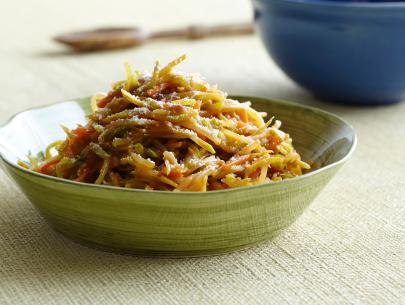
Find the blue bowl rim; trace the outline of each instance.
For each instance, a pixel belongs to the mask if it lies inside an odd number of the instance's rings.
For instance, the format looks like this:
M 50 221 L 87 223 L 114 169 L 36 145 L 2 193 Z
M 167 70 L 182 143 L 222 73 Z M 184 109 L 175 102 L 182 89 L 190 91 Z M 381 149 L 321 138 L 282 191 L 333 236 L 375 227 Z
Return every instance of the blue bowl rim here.
M 7 164 L 15 170 L 34 177 L 54 182 L 73 186 L 86 188 L 87 187 L 118 191 L 131 192 L 164 193 L 162 194 L 180 195 L 207 194 L 205 195 L 220 193 L 229 193 L 262 188 L 280 184 L 287 184 L 313 176 L 345 163 L 351 156 L 356 149 L 358 140 L 357 135 L 352 125 L 342 118 L 330 112 L 314 107 L 280 99 L 260 96 L 246 96 L 229 94 L 230 98 L 244 99 L 248 100 L 252 98 L 256 98 L 266 100 L 280 104 L 285 104 L 312 111 L 325 114 L 338 120 L 348 127 L 352 134 L 353 140 L 347 154 L 340 159 L 332 163 L 296 177 L 279 181 L 250 186 L 232 188 L 223 190 L 218 190 L 203 192 L 199 192 L 183 191 L 179 192 L 155 190 L 136 189 L 104 185 L 99 185 L 88 183 L 79 182 L 43 174 L 24 168 L 6 158 L 0 150 L 0 160 Z M 0 129 L 6 126 L 13 121 L 14 118 L 21 114 L 37 109 L 45 108 L 54 105 L 73 102 L 84 98 L 81 97 L 43 105 L 32 107 L 14 114 L 9 119 L 2 123 L 0 123 Z
M 387 9 L 392 8 L 405 8 L 405 1 L 397 2 L 392 1 L 370 2 L 350 1 L 346 1 L 338 0 L 340 1 L 320 0 L 253 0 L 256 2 L 268 3 L 273 2 L 280 2 L 291 3 L 299 5 L 308 6 L 317 6 L 349 8 L 370 9 L 379 9 L 383 8 Z

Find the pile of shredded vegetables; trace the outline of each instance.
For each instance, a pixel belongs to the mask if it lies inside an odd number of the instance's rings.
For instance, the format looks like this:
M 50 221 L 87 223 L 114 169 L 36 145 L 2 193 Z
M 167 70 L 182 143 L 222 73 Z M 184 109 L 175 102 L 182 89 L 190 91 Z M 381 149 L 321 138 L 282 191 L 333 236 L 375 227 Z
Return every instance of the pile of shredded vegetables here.
M 133 72 L 126 63 L 126 79 L 112 85 L 112 90 L 107 94 L 96 94 L 91 101 L 93 113 L 88 116 L 88 124 L 72 130 L 63 127 L 67 135 L 66 139 L 50 144 L 41 158 L 29 157 L 29 163 L 20 161 L 20 165 L 44 174 L 82 182 L 154 190 L 193 191 L 215 190 L 268 183 L 301 175 L 302 171 L 311 168 L 300 157 L 293 147 L 291 137 L 279 129 L 281 122 L 271 118 L 265 123 L 266 113 L 258 112 L 251 108 L 250 102 L 241 102 L 227 98 L 225 93 L 201 80 L 197 75 L 174 72 L 173 68 L 187 57 L 184 55 L 160 69 L 158 61 L 152 73 Z

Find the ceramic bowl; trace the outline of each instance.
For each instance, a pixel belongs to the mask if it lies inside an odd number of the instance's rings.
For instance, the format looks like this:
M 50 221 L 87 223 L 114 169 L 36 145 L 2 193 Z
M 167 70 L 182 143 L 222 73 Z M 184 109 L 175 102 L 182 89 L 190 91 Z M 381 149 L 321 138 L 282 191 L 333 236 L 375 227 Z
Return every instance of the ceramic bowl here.
M 266 48 L 275 62 L 289 77 L 321 98 L 345 104 L 373 105 L 394 103 L 405 99 L 405 36 L 403 32 L 405 25 L 405 1 L 381 1 L 309 0 L 253 0 L 255 9 L 255 18 L 258 30 Z
M 85 122 L 84 115 L 90 112 L 89 98 L 79 99 L 37 108 L 19 113 L 0 128 L 0 152 L 5 170 L 54 229 L 77 241 L 107 249 L 145 255 L 196 256 L 222 253 L 254 245 L 270 238 L 289 225 L 300 215 L 346 160 L 354 149 L 357 140 L 353 130 L 346 122 L 334 115 L 320 110 L 292 103 L 252 97 L 235 97 L 241 100 L 251 100 L 256 109 L 267 112 L 283 122 L 282 128 L 292 136 L 294 145 L 305 160 L 312 160 L 316 164 L 312 171 L 299 177 L 264 185 L 200 193 L 139 190 L 80 183 L 48 176 L 27 170 L 17 165 L 18 159 L 25 159 L 28 152 L 36 153 L 42 150 L 51 142 L 65 137 L 60 124 L 71 128 Z

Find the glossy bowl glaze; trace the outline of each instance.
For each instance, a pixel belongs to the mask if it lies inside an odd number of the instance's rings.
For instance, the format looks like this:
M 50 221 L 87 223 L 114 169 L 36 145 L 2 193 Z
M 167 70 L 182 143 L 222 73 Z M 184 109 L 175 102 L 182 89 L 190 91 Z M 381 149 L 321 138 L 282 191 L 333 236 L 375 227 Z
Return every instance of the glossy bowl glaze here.
M 78 123 L 85 123 L 84 115 L 90 111 L 88 98 L 74 100 L 33 109 L 18 114 L 0 128 L 0 154 L 5 169 L 47 221 L 58 231 L 75 240 L 111 250 L 147 255 L 196 256 L 222 253 L 256 244 L 270 238 L 293 222 L 305 209 L 350 155 L 356 144 L 355 134 L 348 124 L 334 115 L 317 109 L 286 102 L 250 97 L 236 97 L 241 100 L 251 100 L 255 108 L 268 113 L 283 121 L 282 129 L 290 133 L 297 149 L 305 160 L 313 160 L 316 164 L 313 171 L 299 177 L 270 184 L 202 193 L 137 190 L 81 183 L 52 177 L 26 170 L 16 164 L 19 159 L 25 159 L 28 151 L 35 153 L 45 149 L 48 143 L 65 137 L 60 124 L 72 128 Z
M 276 63 L 289 77 L 321 98 L 345 104 L 374 105 L 394 103 L 405 99 L 405 37 L 404 33 L 405 23 L 405 2 L 369 1 L 371 2 L 313 0 L 254 0 L 255 20 L 262 39 L 269 53 Z

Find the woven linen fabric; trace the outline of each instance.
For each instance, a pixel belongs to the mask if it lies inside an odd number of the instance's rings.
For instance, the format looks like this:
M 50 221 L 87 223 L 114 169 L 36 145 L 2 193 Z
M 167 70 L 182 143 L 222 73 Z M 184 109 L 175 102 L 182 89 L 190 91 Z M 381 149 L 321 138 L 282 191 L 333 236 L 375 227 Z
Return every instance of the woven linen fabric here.
M 134 257 L 102 252 L 79 245 L 53 231 L 4 172 L 0 171 L 0 305 L 51 304 L 79 305 L 93 304 L 282 304 L 405 304 L 405 119 L 405 103 L 382 107 L 347 107 L 320 102 L 286 78 L 269 58 L 256 36 L 207 39 L 202 41 L 173 40 L 151 43 L 136 49 L 79 55 L 71 53 L 49 41 L 52 34 L 86 27 L 112 25 L 141 25 L 148 30 L 197 23 L 214 23 L 244 21 L 252 17 L 251 3 L 247 0 L 165 1 L 132 1 L 128 0 L 106 1 L 57 1 L 45 0 L 24 2 L 5 0 L 0 11 L 2 25 L 0 50 L 1 84 L 0 121 L 4 121 L 13 114 L 30 107 L 94 93 L 106 89 L 112 81 L 123 77 L 123 62 L 128 61 L 142 69 L 150 69 L 157 58 L 163 63 L 185 52 L 189 58 L 179 69 L 201 73 L 209 82 L 218 84 L 229 93 L 280 98 L 313 105 L 340 115 L 354 126 L 359 138 L 358 148 L 352 158 L 317 198 L 300 219 L 276 238 L 253 248 L 226 255 L 198 258 L 172 259 Z

